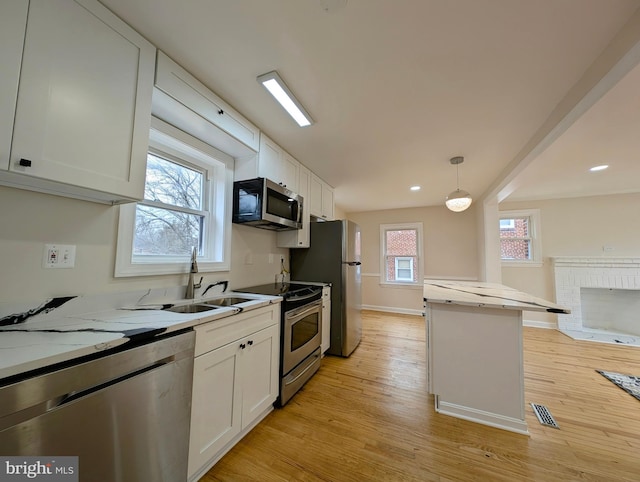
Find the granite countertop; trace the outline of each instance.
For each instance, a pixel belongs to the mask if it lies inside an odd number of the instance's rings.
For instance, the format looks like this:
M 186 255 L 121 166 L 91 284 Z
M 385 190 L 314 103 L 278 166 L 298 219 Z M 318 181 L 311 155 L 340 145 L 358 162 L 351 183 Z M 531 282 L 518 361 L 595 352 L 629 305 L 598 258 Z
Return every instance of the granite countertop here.
M 444 303 L 482 307 L 532 311 L 544 311 L 554 313 L 569 314 L 570 310 L 548 301 L 500 284 L 474 281 L 429 280 L 424 282 L 424 300 L 429 303 Z
M 164 298 L 156 298 L 153 302 L 139 303 L 141 293 L 109 295 L 102 297 L 60 297 L 32 303 L 0 303 L 0 380 L 29 371 L 88 355 L 161 334 L 174 332 L 200 324 L 227 318 L 243 311 L 251 310 L 282 301 L 282 297 L 229 292 L 216 297 L 236 296 L 252 300 L 240 304 L 197 313 L 179 313 L 161 310 L 162 306 L 198 302 L 203 299 L 188 300 L 173 298 L 174 302 L 167 302 L 165 289 Z M 143 293 L 142 299 L 151 294 L 149 290 Z M 217 296 L 207 296 L 207 300 Z

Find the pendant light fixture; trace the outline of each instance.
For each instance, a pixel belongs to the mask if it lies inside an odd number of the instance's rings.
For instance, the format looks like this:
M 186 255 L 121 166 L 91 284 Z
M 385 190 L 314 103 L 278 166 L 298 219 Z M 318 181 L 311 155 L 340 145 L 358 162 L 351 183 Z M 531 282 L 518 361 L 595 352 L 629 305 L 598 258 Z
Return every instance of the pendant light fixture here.
M 459 178 L 458 165 L 464 162 L 464 157 L 460 156 L 457 156 L 450 159 L 450 163 L 456 166 L 457 189 L 447 196 L 445 203 L 448 209 L 455 212 L 461 212 L 467 209 L 471 205 L 472 199 L 469 193 L 459 188 Z

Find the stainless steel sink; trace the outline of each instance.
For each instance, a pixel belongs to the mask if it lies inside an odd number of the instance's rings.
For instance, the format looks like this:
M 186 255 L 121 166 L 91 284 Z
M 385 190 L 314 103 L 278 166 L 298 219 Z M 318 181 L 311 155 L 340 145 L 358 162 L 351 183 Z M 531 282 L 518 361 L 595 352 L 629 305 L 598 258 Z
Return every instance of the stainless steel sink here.
M 212 299 L 203 301 L 206 305 L 225 306 L 230 306 L 249 301 L 254 300 L 249 298 L 233 297 L 224 297 L 222 298 Z
M 213 310 L 217 308 L 217 306 L 213 306 L 209 304 L 188 304 L 184 305 L 175 306 L 165 309 L 168 311 L 179 313 L 198 313 Z

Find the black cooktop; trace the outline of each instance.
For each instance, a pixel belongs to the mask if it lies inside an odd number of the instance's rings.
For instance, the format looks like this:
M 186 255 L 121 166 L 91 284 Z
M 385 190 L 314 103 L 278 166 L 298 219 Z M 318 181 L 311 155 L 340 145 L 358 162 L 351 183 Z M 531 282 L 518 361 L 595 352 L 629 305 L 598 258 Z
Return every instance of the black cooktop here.
M 310 294 L 322 289 L 321 286 L 292 283 L 273 283 L 256 286 L 234 289 L 234 291 L 251 293 L 278 296 L 282 296 L 286 299 L 292 296 L 299 296 L 305 294 Z

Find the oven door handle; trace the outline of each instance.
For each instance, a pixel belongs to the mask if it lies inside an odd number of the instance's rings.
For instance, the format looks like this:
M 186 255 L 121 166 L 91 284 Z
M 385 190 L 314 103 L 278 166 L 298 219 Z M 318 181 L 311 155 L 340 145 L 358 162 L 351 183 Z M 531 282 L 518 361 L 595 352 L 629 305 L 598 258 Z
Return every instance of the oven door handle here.
M 293 318 L 303 317 L 306 313 L 314 311 L 319 311 L 321 304 L 321 300 L 318 300 L 310 304 L 297 309 L 285 313 L 285 317 L 289 320 Z
M 317 294 L 321 293 L 321 290 L 313 290 L 310 294 L 297 296 L 292 296 L 286 299 L 289 301 L 303 301 L 303 300 L 311 298 L 319 295 Z

